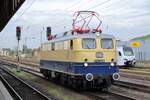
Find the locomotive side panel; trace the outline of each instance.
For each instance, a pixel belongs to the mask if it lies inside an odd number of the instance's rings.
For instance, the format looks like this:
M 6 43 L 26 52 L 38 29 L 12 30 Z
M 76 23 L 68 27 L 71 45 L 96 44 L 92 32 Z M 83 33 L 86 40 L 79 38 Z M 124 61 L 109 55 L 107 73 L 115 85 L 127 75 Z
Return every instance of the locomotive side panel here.
M 86 62 L 111 62 L 112 58 L 115 62 L 116 60 L 116 53 L 115 40 L 113 40 L 113 43 L 114 47 L 110 49 L 105 49 L 101 48 L 101 44 L 100 41 L 99 43 L 100 39 L 96 39 L 96 44 L 97 42 L 96 48 L 92 49 L 83 49 L 82 45 L 82 41 L 81 40 L 83 39 L 75 39 L 71 41 L 73 41 L 73 46 L 71 50 L 70 43 L 71 40 L 68 40 L 67 41 L 68 43 L 66 44 L 65 45 L 63 40 L 62 43 L 63 47 L 60 49 L 56 49 L 56 48 L 60 47 L 60 45 L 56 45 L 58 43 L 55 43 L 55 49 L 55 50 L 50 50 L 48 45 L 51 45 L 49 44 L 44 44 L 46 48 L 45 49 L 47 50 L 43 50 L 41 53 L 41 59 L 44 60 L 61 61 L 68 61 L 81 62 L 85 61 L 85 59 L 89 60 Z M 98 52 L 99 54 L 100 52 L 102 57 L 97 57 Z
M 62 80 L 68 80 L 81 81 L 82 84 L 82 81 L 92 81 L 96 82 L 95 84 L 107 83 L 107 81 L 110 85 L 110 81 L 114 78 L 112 77 L 119 74 L 117 74 L 113 75 L 119 71 L 115 64 L 116 60 L 116 53 L 115 38 L 99 38 L 93 38 L 89 36 L 85 38 L 70 38 L 66 40 L 48 43 L 47 44 L 43 44 L 41 54 L 40 66 L 41 65 L 40 69 L 41 71 L 46 77 L 53 76 L 53 75 L 61 80 L 62 77 L 64 78 Z M 104 40 L 104 44 L 102 43 Z M 104 39 L 103 40 L 103 41 L 100 40 Z M 93 42 L 93 43 L 90 42 L 94 41 Z

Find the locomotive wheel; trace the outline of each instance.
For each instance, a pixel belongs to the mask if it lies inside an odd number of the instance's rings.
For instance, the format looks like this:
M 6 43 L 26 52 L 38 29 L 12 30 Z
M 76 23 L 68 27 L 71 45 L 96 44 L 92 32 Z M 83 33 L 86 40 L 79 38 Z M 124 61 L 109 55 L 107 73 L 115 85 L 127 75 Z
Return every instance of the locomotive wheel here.
M 87 81 L 85 80 L 81 81 L 83 82 L 83 90 L 86 90 L 87 88 Z
M 107 79 L 103 79 L 102 87 L 102 91 L 108 91 L 108 87 L 112 86 L 111 85 L 111 80 Z
M 52 72 L 48 71 L 48 79 L 51 80 L 51 73 Z
M 44 76 L 47 80 L 48 78 L 48 71 L 41 69 L 40 71 Z
M 55 77 L 56 75 L 55 80 L 57 82 L 61 81 L 60 80 L 60 74 L 59 73 L 55 73 Z
M 72 78 L 68 76 L 67 79 L 68 86 L 71 87 L 73 83 Z
M 76 82 L 77 83 L 75 78 L 74 80 L 73 78 L 73 87 L 75 90 L 77 86 Z
M 64 75 L 62 73 L 60 76 L 60 82 L 63 86 L 65 83 Z
M 43 73 L 44 76 L 47 80 L 48 78 L 48 74 L 47 73 Z

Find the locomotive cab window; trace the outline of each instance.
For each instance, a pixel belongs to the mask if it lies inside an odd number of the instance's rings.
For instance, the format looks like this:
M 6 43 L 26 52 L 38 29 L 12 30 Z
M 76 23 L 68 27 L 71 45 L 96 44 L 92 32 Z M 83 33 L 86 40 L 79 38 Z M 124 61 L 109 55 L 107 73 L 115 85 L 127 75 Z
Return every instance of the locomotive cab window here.
M 104 49 L 113 49 L 113 40 L 108 38 L 104 38 L 102 39 L 101 40 L 101 47 Z
M 82 48 L 87 49 L 95 49 L 96 47 L 96 43 L 95 39 L 91 38 L 85 38 L 83 39 L 82 40 Z

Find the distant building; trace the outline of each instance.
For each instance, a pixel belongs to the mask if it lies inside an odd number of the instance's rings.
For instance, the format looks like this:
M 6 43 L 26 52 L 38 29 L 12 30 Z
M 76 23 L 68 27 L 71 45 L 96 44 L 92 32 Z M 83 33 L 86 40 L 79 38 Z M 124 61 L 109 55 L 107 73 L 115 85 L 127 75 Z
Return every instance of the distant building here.
M 0 51 L 0 56 L 9 56 L 10 55 L 10 51 L 12 51 L 8 48 L 1 48 Z

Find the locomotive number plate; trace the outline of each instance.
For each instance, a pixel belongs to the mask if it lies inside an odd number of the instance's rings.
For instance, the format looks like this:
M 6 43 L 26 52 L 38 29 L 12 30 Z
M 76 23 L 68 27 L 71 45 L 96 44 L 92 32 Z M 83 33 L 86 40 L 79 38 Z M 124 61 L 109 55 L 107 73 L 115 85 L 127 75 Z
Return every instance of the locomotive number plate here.
M 96 58 L 103 58 L 103 53 L 101 52 L 97 52 L 96 54 Z

